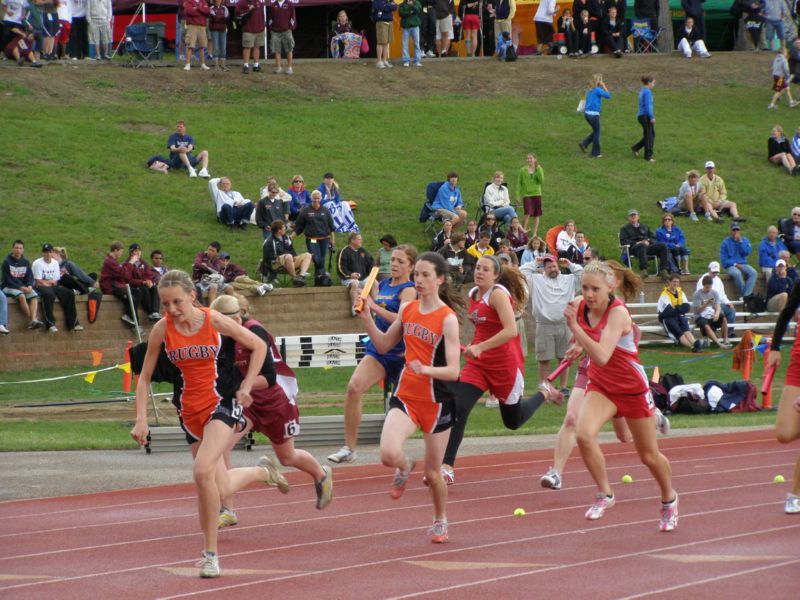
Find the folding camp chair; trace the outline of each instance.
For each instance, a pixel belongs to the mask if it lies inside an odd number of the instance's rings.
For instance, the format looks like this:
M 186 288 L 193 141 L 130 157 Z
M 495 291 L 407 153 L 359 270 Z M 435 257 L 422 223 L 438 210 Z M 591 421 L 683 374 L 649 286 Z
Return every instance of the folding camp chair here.
M 154 67 L 150 59 L 153 54 L 160 54 L 161 39 L 154 44 L 148 39 L 146 22 L 126 27 L 125 34 L 125 42 L 124 49 L 129 58 L 128 66 L 138 68 L 143 66 Z
M 441 223 L 442 219 L 432 208 L 432 204 L 440 188 L 445 182 L 439 181 L 427 184 L 426 189 L 426 200 L 420 211 L 419 221 L 426 224 L 424 231 L 427 233 L 432 230 L 436 233 L 441 229 Z
M 630 269 L 633 269 L 632 264 L 632 258 L 630 252 L 630 245 L 623 245 L 619 239 L 619 233 L 618 236 L 618 241 L 621 252 L 620 262 Z M 651 261 L 653 261 L 655 268 L 655 272 L 657 275 L 660 271 L 660 266 L 658 257 L 654 255 L 647 255 L 648 267 Z
M 650 19 L 643 18 L 641 19 L 631 19 L 631 33 L 634 44 L 635 53 L 658 53 L 657 42 L 663 31 L 662 28 L 655 29 L 651 28 L 651 23 Z
M 475 214 L 475 219 L 479 226 L 483 224 L 483 221 L 486 214 L 491 211 L 491 208 L 485 204 L 485 195 L 486 189 L 493 183 L 490 181 L 484 184 Z M 520 206 L 511 202 L 510 206 L 517 210 Z M 500 185 L 508 190 L 508 186 L 507 182 L 504 182 Z

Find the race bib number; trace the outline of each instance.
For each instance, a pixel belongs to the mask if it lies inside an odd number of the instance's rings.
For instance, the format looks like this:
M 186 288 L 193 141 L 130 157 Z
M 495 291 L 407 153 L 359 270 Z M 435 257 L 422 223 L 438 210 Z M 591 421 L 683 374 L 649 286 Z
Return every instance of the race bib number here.
M 649 410 L 653 410 L 655 409 L 655 405 L 654 400 L 652 394 L 650 390 L 649 389 L 646 393 L 646 403 Z
M 285 437 L 288 438 L 296 437 L 300 431 L 300 425 L 294 419 L 285 423 Z

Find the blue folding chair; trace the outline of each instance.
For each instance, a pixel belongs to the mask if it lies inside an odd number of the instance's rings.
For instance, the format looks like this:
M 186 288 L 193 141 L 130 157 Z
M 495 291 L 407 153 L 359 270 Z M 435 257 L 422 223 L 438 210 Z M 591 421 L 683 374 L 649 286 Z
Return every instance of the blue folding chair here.
M 662 28 L 652 29 L 650 19 L 644 18 L 640 19 L 631 19 L 631 34 L 633 38 L 635 53 L 658 53 L 657 42 L 663 31 Z
M 139 68 L 143 66 L 154 68 L 150 58 L 153 54 L 160 55 L 161 39 L 154 44 L 148 38 L 147 24 L 144 23 L 127 26 L 125 32 L 125 42 L 124 49 L 129 58 L 128 66 L 135 68 Z
M 439 189 L 445 182 L 440 181 L 427 184 L 426 189 L 426 200 L 420 211 L 419 222 L 427 224 L 424 230 L 427 234 L 432 229 L 436 234 L 441 227 L 441 218 L 432 208 L 432 204 Z

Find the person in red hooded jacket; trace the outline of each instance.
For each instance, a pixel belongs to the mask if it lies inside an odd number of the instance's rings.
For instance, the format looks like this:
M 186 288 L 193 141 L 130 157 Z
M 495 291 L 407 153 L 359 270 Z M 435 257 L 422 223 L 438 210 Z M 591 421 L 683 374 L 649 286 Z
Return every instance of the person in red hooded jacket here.
M 241 23 L 242 33 L 243 65 L 242 70 L 243 74 L 249 74 L 249 61 L 252 51 L 253 65 L 253 72 L 261 72 L 259 61 L 260 48 L 265 42 L 266 17 L 265 4 L 264 0 L 239 0 L 236 5 L 235 14 Z
M 202 70 L 211 70 L 205 63 L 205 51 L 208 45 L 206 26 L 207 20 L 210 14 L 209 6 L 205 0 L 183 0 L 182 4 L 183 8 L 183 22 L 186 28 L 186 44 L 187 48 L 186 59 L 186 63 L 184 70 L 191 71 L 191 60 L 195 49 L 200 49 L 199 56 Z

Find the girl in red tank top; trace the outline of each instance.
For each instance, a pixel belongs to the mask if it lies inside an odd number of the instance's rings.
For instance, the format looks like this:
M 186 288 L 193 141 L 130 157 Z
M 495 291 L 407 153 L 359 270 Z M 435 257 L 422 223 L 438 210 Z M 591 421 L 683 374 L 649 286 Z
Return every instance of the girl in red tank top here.
M 414 270 L 414 282 L 419 299 L 401 305 L 397 318 L 384 333 L 377 328 L 370 310 L 360 313 L 372 343 L 379 352 L 386 353 L 402 339 L 405 344 L 405 363 L 395 394 L 391 399 L 381 437 L 381 459 L 384 465 L 396 469 L 390 492 L 391 498 L 401 498 L 416 461 L 406 455 L 403 449 L 404 443 L 418 428 L 423 431 L 425 444 L 425 477 L 429 483 L 434 509 L 434 524 L 430 531 L 432 543 L 444 543 L 448 540 L 446 509 L 447 488 L 440 474 L 440 468 L 452 421 L 452 393 L 449 383 L 458 379 L 459 363 L 459 341 L 458 320 L 453 308 L 462 305 L 461 297 L 451 291 L 447 279 L 449 267 L 441 255 L 429 252 L 418 257 Z
M 668 460 L 659 451 L 656 437 L 652 399 L 643 370 L 638 361 L 632 321 L 625 305 L 611 295 L 616 285 L 614 270 L 604 262 L 594 261 L 585 267 L 582 277 L 582 297 L 572 301 L 565 311 L 565 317 L 576 342 L 586 353 L 589 359 L 587 394 L 577 423 L 577 439 L 582 458 L 599 489 L 595 503 L 586 512 L 586 519 L 598 520 L 615 501 L 609 482 L 603 454 L 597 441 L 597 435 L 604 424 L 618 414 L 626 418 L 640 458 L 649 469 L 660 487 L 662 504 L 659 525 L 660 531 L 672 531 L 678 524 L 678 501 L 676 493 L 672 487 L 671 470 Z
M 525 423 L 549 396 L 548 389 L 526 399 L 521 398 L 524 386 L 524 360 L 515 315 L 516 306 L 524 306 L 527 296 L 524 278 L 516 268 L 504 266 L 493 256 L 484 256 L 477 261 L 474 272 L 475 287 L 469 293 L 468 317 L 475 326 L 474 340 L 464 349 L 466 361 L 456 388 L 456 416 L 442 466 L 442 476 L 449 485 L 455 480 L 453 467 L 464 433 L 469 414 L 481 396 L 488 390 L 498 399 L 501 416 L 506 427 L 515 430 Z
M 195 306 L 196 294 L 193 283 L 185 272 L 174 270 L 162 276 L 158 289 L 165 317 L 156 323 L 148 338 L 148 347 L 136 389 L 136 420 L 130 436 L 142 446 L 146 442 L 149 429 L 147 415 L 150 382 L 163 342 L 168 358 L 182 371 L 183 389 L 179 414 L 194 458 L 193 468 L 198 497 L 198 508 L 204 541 L 200 570 L 200 577 L 218 577 L 220 573 L 217 552 L 217 523 L 220 506 L 219 497 L 231 490 L 218 488 L 217 475 L 219 470 L 224 472 L 223 453 L 233 440 L 234 430 L 240 423 L 242 407 L 253 402 L 250 393 L 266 355 L 266 345 L 255 335 L 216 311 Z M 221 335 L 228 336 L 252 351 L 252 362 L 236 393 L 222 393 L 217 377 Z M 268 462 L 257 467 L 232 469 L 220 481 L 234 491 L 257 481 L 288 485 L 273 463 Z

